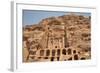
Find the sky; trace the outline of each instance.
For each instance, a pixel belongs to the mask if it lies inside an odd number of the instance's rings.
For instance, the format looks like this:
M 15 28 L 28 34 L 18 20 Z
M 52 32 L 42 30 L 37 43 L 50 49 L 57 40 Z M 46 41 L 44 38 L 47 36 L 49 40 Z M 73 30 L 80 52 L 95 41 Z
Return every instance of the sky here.
M 58 11 L 60 12 L 56 11 L 58 12 L 54 11 L 49 11 L 35 10 L 23 10 L 23 16 L 22 14 L 23 22 L 23 26 L 27 25 L 31 25 L 39 23 L 41 20 L 46 18 L 55 16 L 55 17 L 69 14 L 70 12 L 64 12 Z M 75 14 L 87 16 L 91 16 L 91 13 L 84 13 L 74 12 Z M 72 13 L 73 12 L 71 12 L 71 13 Z

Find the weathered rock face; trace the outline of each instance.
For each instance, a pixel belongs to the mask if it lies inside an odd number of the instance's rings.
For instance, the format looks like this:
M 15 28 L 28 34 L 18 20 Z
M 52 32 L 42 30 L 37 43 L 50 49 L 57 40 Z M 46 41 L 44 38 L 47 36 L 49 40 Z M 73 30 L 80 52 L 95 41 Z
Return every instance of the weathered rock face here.
M 75 60 L 82 60 L 91 59 L 91 21 L 90 17 L 83 16 L 79 15 L 75 15 L 71 14 L 72 15 L 65 15 L 57 17 L 52 17 L 45 19 L 42 20 L 39 24 L 23 27 L 23 58 L 23 62 L 27 62 L 42 61 L 58 61 Z

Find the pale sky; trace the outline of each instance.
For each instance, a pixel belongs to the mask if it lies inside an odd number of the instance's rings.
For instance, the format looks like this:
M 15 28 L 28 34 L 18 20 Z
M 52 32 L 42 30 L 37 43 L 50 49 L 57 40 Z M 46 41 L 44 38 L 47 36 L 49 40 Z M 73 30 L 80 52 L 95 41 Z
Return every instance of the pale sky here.
M 60 12 L 56 11 L 58 12 L 54 11 L 44 11 L 40 10 L 42 11 L 38 10 L 23 10 L 23 17 L 22 15 L 23 21 L 23 26 L 28 25 L 37 24 L 38 23 L 43 19 L 50 17 L 55 16 L 55 17 L 69 14 L 70 12 L 64 12 L 58 11 Z M 87 16 L 91 16 L 91 13 L 85 13 L 73 12 L 74 14 L 82 15 Z M 71 13 L 72 13 L 72 12 L 71 12 Z

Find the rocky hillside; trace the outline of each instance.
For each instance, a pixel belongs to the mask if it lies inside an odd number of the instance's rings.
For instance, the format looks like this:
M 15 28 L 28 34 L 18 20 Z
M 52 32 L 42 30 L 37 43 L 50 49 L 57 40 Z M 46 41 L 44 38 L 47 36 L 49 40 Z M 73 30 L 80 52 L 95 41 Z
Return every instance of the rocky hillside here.
M 55 17 L 50 17 L 42 20 L 37 24 L 30 25 L 23 27 L 23 49 L 24 47 L 23 60 L 24 62 L 42 61 L 51 61 L 58 60 L 56 61 L 71 60 L 79 60 L 90 59 L 91 57 L 91 17 L 79 15 L 71 14 L 67 15 L 66 15 Z M 47 52 L 45 51 L 48 50 L 52 53 L 48 55 L 42 55 Z M 58 51 L 56 50 L 60 49 L 60 56 L 57 55 Z M 46 52 L 42 52 L 41 54 L 41 50 L 43 50 Z M 47 54 L 49 53 L 48 51 Z M 54 49 L 54 53 L 53 51 Z M 64 49 L 64 53 L 63 51 Z

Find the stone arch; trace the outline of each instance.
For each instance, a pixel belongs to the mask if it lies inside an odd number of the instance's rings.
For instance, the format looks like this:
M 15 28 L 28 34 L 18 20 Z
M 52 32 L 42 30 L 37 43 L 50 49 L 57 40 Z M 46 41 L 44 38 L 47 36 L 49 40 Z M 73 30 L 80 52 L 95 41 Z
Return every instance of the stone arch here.
M 52 52 L 52 56 L 55 56 L 56 51 L 53 49 Z
M 57 56 L 60 56 L 60 49 L 57 49 Z
M 44 50 L 40 50 L 40 56 L 43 56 L 44 54 Z
M 66 55 L 66 49 L 63 49 L 62 52 L 63 55 Z
M 74 60 L 78 60 L 78 55 L 74 55 Z
M 71 49 L 68 49 L 67 51 L 69 56 L 70 55 L 72 54 Z
M 73 50 L 73 54 L 76 54 L 76 50 Z
M 51 61 L 54 61 L 54 57 L 51 57 Z
M 50 50 L 48 50 L 50 49 L 46 50 L 46 56 L 49 56 L 50 54 Z

